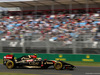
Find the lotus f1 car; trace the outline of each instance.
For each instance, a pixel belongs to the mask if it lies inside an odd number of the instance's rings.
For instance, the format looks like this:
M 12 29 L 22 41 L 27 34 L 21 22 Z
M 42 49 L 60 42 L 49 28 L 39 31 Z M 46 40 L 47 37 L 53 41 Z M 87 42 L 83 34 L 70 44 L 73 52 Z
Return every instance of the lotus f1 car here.
M 62 61 L 50 60 L 45 59 L 43 60 L 35 58 L 34 57 L 33 55 L 25 56 L 23 56 L 17 59 L 16 58 L 15 60 L 13 55 L 8 55 L 4 56 L 3 60 L 3 64 L 7 66 L 6 67 L 9 69 L 12 69 L 16 67 L 19 68 L 21 67 L 26 68 L 41 68 L 46 69 L 50 66 L 55 66 L 53 67 L 57 70 L 66 69 L 70 70 L 74 70 L 75 66 L 72 65 Z

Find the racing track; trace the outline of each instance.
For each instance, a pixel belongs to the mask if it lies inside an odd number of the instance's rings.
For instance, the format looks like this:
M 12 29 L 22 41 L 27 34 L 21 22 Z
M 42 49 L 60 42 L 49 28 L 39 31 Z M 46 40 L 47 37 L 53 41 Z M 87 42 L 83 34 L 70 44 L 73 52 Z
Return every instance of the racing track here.
M 79 67 L 78 65 L 76 69 L 72 71 L 68 70 L 56 70 L 51 67 L 52 68 L 46 69 L 7 69 L 4 65 L 0 64 L 0 72 L 7 72 L 12 73 L 10 72 L 15 73 L 26 73 L 30 74 L 43 75 L 100 75 L 100 67 Z

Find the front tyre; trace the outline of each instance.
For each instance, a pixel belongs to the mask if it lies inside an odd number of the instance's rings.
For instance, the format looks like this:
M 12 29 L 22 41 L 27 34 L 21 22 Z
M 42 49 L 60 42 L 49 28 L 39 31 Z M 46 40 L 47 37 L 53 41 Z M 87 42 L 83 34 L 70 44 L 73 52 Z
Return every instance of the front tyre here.
M 54 68 L 57 70 L 61 70 L 63 68 L 63 64 L 61 62 L 57 62 L 54 64 Z
M 12 60 L 8 60 L 10 61 L 7 61 L 6 66 L 9 70 L 10 69 L 14 68 L 15 65 L 13 61 Z

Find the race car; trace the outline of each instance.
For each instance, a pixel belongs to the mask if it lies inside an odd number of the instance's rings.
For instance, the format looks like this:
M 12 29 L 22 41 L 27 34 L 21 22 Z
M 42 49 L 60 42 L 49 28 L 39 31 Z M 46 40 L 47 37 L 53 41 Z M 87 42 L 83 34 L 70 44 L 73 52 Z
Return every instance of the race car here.
M 36 58 L 36 56 L 32 55 L 23 56 L 17 59 L 14 59 L 14 55 L 7 55 L 3 57 L 3 64 L 7 66 L 6 67 L 9 69 L 12 69 L 17 67 L 18 68 L 22 67 L 25 68 L 39 68 L 46 69 L 51 66 L 55 66 L 53 67 L 57 70 L 66 69 L 70 70 L 74 70 L 75 66 L 72 65 L 63 61 L 58 60 L 60 61 L 53 60 L 49 60 L 45 59 L 43 60 L 40 58 Z

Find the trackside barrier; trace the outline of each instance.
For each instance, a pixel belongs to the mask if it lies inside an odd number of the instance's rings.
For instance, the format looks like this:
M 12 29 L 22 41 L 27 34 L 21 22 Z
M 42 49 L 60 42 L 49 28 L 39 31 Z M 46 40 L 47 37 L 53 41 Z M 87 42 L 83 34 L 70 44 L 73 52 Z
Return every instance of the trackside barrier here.
M 44 61 L 44 59 L 51 60 L 56 60 L 69 61 L 79 61 L 92 62 L 100 62 L 100 55 L 84 54 L 37 54 L 38 58 L 41 57 Z M 15 56 L 15 59 L 20 57 L 24 55 L 33 55 L 33 53 L 0 53 L 0 59 L 3 59 L 3 55 L 4 57 L 5 55 L 10 54 Z

